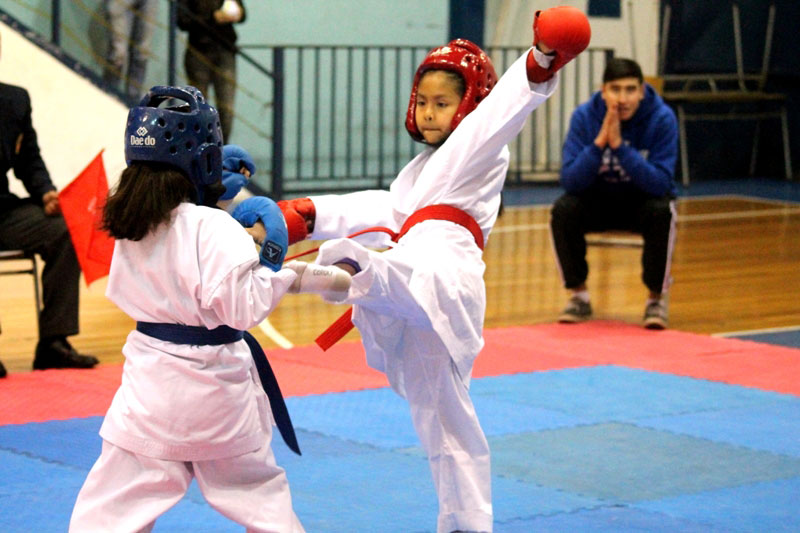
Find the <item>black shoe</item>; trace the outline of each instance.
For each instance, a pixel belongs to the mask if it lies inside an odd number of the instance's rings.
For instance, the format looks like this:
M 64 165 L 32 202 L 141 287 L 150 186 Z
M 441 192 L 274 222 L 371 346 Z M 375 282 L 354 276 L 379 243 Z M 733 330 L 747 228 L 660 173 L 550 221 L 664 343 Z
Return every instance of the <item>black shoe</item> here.
M 578 323 L 589 319 L 592 315 L 592 308 L 589 302 L 586 302 L 577 296 L 573 296 L 569 301 L 567 305 L 561 313 L 558 319 L 560 323 Z
M 6 377 L 7 373 L 7 371 L 1 361 L 0 364 L 0 378 L 2 378 Z
M 666 301 L 663 298 L 662 300 L 654 301 L 647 304 L 644 315 L 643 324 L 646 329 L 661 330 L 666 329 L 668 324 L 668 310 Z
M 99 360 L 93 356 L 80 354 L 67 342 L 65 338 L 58 338 L 47 340 L 40 340 L 37 345 L 33 367 L 34 370 L 42 370 L 54 368 L 91 368 L 98 364 Z

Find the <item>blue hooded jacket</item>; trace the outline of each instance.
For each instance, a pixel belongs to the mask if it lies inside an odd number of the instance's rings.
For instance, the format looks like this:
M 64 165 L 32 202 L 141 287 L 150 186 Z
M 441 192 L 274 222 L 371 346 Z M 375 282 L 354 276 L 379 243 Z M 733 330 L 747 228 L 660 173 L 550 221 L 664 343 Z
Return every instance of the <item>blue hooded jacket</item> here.
M 676 189 L 674 175 L 677 157 L 677 121 L 674 113 L 650 85 L 645 84 L 645 96 L 632 118 L 621 123 L 622 144 L 614 151 L 609 146 L 601 150 L 593 143 L 601 128 L 607 109 L 599 91 L 573 112 L 569 131 L 563 147 L 561 184 L 569 193 L 582 194 L 591 189 L 592 193 L 632 192 L 636 189 L 655 197 L 675 195 Z

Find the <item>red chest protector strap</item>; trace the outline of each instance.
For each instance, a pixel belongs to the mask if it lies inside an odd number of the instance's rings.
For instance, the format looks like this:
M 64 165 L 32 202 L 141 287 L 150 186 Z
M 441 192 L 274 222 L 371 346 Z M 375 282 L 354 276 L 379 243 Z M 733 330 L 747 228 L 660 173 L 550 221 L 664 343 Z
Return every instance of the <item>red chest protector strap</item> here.
M 460 209 L 446 205 L 437 204 L 425 207 L 413 213 L 405 222 L 397 235 L 385 228 L 371 228 L 357 234 L 365 233 L 369 231 L 385 231 L 391 234 L 393 242 L 398 242 L 413 226 L 426 220 L 444 220 L 459 224 L 471 232 L 479 249 L 484 250 L 484 241 L 482 232 L 477 222 L 468 214 Z M 325 351 L 332 346 L 348 333 L 354 326 L 352 322 L 352 306 L 321 334 L 317 338 L 315 342 Z

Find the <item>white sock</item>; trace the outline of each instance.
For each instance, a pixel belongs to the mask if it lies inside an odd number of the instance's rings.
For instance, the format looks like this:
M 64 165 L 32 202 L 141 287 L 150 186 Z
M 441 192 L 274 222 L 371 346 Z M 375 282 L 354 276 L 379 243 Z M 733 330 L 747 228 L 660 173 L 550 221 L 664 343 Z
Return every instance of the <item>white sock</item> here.
M 580 299 L 582 301 L 586 303 L 590 303 L 590 298 L 589 291 L 586 289 L 579 291 L 574 291 L 572 295 L 572 297 L 576 297 Z

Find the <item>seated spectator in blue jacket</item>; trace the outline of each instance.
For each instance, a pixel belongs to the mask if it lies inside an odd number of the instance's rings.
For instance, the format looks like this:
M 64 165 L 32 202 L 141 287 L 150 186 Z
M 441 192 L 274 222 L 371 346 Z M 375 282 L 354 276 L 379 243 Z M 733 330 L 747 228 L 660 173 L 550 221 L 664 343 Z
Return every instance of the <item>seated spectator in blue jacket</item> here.
M 614 58 L 609 61 L 604 72 L 602 89 L 574 111 L 563 149 L 560 182 L 566 191 L 554 204 L 551 217 L 551 230 L 559 268 L 565 287 L 572 292 L 568 304 L 559 317 L 560 322 L 577 322 L 591 318 L 592 309 L 587 288 L 586 233 L 619 230 L 634 232 L 643 235 L 642 279 L 649 292 L 644 314 L 644 326 L 651 329 L 664 329 L 668 322 L 667 291 L 671 281 L 670 268 L 676 233 L 675 187 L 674 174 L 677 156 L 677 122 L 674 113 L 649 84 L 645 84 L 640 66 L 630 59 Z

